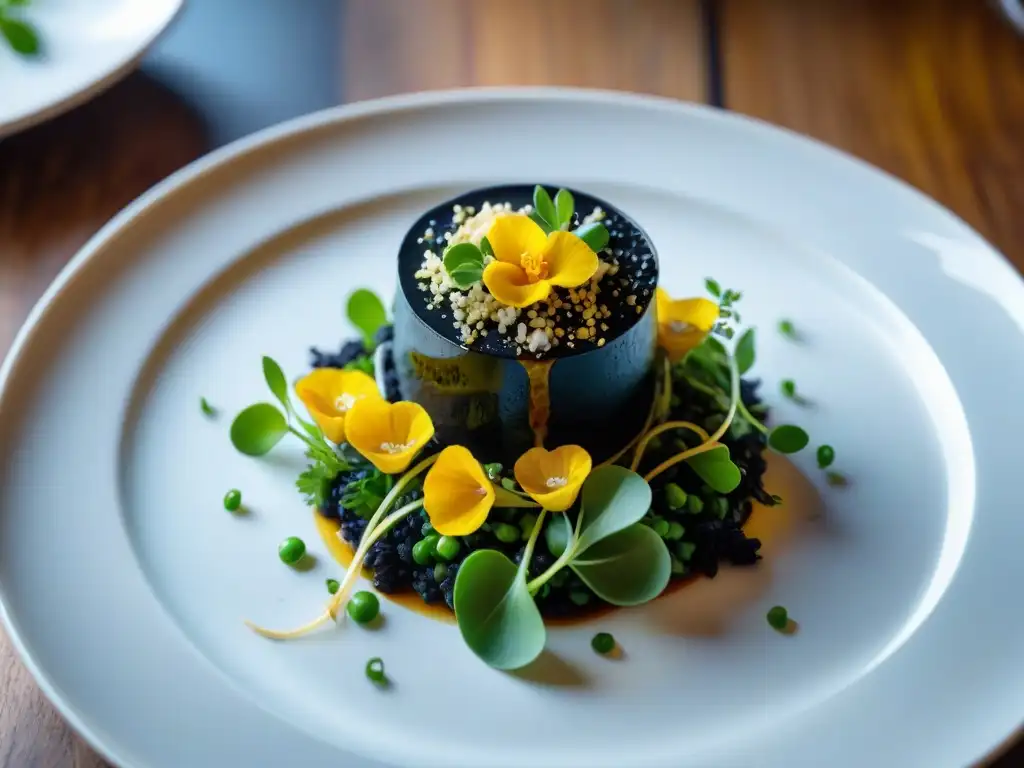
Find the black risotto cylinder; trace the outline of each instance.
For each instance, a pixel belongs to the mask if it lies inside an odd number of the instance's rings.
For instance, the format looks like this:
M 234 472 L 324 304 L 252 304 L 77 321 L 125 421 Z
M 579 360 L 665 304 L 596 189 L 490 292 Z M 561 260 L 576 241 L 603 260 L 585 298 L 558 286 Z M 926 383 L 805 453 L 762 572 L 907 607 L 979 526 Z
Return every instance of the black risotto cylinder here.
M 442 444 L 465 444 L 482 461 L 500 461 L 509 466 L 536 442 L 530 415 L 546 402 L 549 410 L 545 448 L 574 443 L 584 446 L 597 462 L 620 450 L 641 431 L 652 403 L 657 331 L 653 304 L 658 275 L 657 256 L 649 238 L 632 220 L 602 200 L 572 189 L 577 211 L 573 227 L 597 206 L 605 212 L 610 241 L 600 257 L 617 268 L 602 278 L 597 303 L 606 306 L 612 315 L 604 320 L 606 332 L 597 323 L 597 337 L 569 345 L 565 341 L 543 353 L 518 352 L 509 341 L 517 333 L 514 325 L 502 336 L 492 324 L 487 333 L 467 346 L 462 340 L 447 299 L 437 308 L 427 308 L 431 293 L 422 289 L 416 275 L 428 249 L 441 256 L 443 248 L 420 240 L 430 228 L 441 243 L 444 232 L 458 228 L 453 222 L 453 206 L 480 208 L 484 200 L 494 204 L 510 202 L 516 210 L 532 201 L 533 185 L 509 185 L 469 192 L 428 211 L 408 230 L 398 257 L 399 285 L 393 308 L 394 324 L 393 357 L 403 399 L 416 401 L 429 411 Z M 583 319 L 561 320 L 566 332 Z M 541 384 L 547 378 L 547 398 Z

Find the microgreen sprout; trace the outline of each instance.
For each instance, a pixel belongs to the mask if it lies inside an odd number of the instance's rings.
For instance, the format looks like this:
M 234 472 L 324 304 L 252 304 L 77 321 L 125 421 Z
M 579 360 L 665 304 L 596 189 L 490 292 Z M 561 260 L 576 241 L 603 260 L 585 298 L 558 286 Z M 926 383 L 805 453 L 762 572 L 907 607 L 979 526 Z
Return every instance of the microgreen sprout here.
M 786 379 L 781 381 L 780 385 L 780 389 L 783 395 L 790 399 L 795 400 L 797 399 L 796 386 L 795 382 L 791 379 Z
M 202 413 L 208 417 L 214 418 L 217 414 L 217 409 L 212 406 L 205 397 L 200 397 L 200 406 Z
M 387 313 L 382 301 L 373 291 L 366 289 L 358 289 L 350 295 L 347 305 L 347 315 L 350 322 L 362 333 L 364 345 L 368 351 L 375 347 L 375 335 L 380 328 L 387 323 Z

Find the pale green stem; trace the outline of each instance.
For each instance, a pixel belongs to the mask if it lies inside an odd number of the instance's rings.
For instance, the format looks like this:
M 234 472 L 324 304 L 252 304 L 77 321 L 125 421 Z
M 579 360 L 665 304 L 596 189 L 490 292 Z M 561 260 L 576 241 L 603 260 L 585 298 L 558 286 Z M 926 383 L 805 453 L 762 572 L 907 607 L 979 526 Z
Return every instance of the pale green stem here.
M 532 558 L 533 552 L 547 513 L 547 509 L 542 509 L 538 516 L 524 551 L 520 566 L 524 574 L 527 574 L 529 569 L 529 563 Z
M 753 426 L 765 435 L 769 435 L 770 431 L 764 424 L 750 413 L 741 399 L 738 405 L 738 412 Z
M 583 521 L 584 512 L 581 507 L 581 510 L 572 538 L 567 544 L 565 550 L 547 570 L 528 584 L 528 590 L 532 595 L 545 584 L 575 556 Z

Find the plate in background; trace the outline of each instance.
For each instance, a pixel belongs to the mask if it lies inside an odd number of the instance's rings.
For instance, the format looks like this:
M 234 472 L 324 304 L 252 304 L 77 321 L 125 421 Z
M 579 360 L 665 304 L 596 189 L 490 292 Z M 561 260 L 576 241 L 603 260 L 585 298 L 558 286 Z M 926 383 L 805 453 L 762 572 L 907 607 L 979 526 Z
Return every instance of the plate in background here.
M 85 101 L 126 75 L 182 9 L 183 0 L 38 0 L 17 12 L 39 30 L 42 54 L 31 58 L 16 55 L 5 41 L 0 42 L 0 138 L 57 115 Z
M 821 145 L 742 117 L 654 98 L 567 90 L 524 89 L 434 93 L 353 105 L 305 117 L 216 151 L 157 186 L 106 226 L 69 265 L 34 310 L 0 373 L 0 605 L 15 645 L 47 695 L 98 750 L 123 766 L 237 765 L 376 766 L 761 766 L 964 765 L 989 752 L 1021 722 L 1023 614 L 1011 609 L 1024 569 L 1013 542 L 1024 540 L 1024 519 L 1017 512 L 1018 381 L 1024 380 L 1024 287 L 1012 267 L 952 214 L 894 179 Z M 809 450 L 774 475 L 789 511 L 765 531 L 765 558 L 757 569 L 728 571 L 650 605 L 575 627 L 551 629 L 549 645 L 558 660 L 522 677 L 491 671 L 464 648 L 454 628 L 384 602 L 388 621 L 379 633 L 349 627 L 291 643 L 271 643 L 245 630 L 243 616 L 274 626 L 301 621 L 323 605 L 325 577 L 337 576 L 292 485 L 299 455 L 283 450 L 272 462 L 247 459 L 232 451 L 223 421 L 204 420 L 197 403 L 204 395 L 229 414 L 265 396 L 258 357 L 270 353 L 294 376 L 303 370 L 308 345 L 331 346 L 344 334 L 343 300 L 358 285 L 393 291 L 392 259 L 416 213 L 462 189 L 536 179 L 592 191 L 635 217 L 659 245 L 663 284 L 677 296 L 699 293 L 706 274 L 744 292 L 744 319 L 760 328 L 757 369 L 770 394 L 791 377 L 815 403 L 806 411 L 775 396 L 773 410 L 835 447 L 850 487 L 829 489 Z M 277 561 L 276 544 L 287 535 L 301 535 L 320 559 L 315 570 L 298 574 Z M 597 629 L 613 631 L 628 655 L 617 664 L 593 655 L 588 640 Z M 801 627 L 794 637 L 774 634 L 763 618 L 773 604 L 785 605 Z M 376 692 L 362 676 L 367 657 L 383 656 L 394 688 Z M 255 514 L 241 520 L 223 512 L 220 499 L 229 487 L 241 487 Z M 797 346 L 772 331 L 780 316 L 792 318 L 805 337 Z

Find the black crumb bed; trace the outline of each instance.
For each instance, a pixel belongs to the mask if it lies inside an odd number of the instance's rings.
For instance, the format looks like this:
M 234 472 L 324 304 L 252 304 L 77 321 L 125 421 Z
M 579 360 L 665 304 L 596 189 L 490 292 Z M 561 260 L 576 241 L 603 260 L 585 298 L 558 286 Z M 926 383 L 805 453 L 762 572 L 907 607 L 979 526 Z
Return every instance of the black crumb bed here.
M 609 343 L 635 325 L 653 299 L 658 277 L 658 264 L 647 237 L 639 227 L 618 211 L 606 207 L 602 223 L 609 232 L 609 243 L 599 254 L 600 259 L 617 268 L 616 274 L 607 274 L 599 281 L 595 304 L 598 309 L 603 306 L 611 313 L 608 317 L 595 316 L 593 326 L 587 326 L 587 320 L 573 304 L 568 288 L 553 287 L 549 301 L 536 306 L 554 306 L 557 298 L 563 304 L 551 314 L 556 328 L 561 328 L 565 333 L 549 353 L 537 353 L 535 357 L 556 357 L 574 352 L 579 353 L 596 348 L 602 338 Z M 504 336 L 498 333 L 496 323 L 486 323 L 487 335 L 476 338 L 470 346 L 477 351 L 508 355 L 517 346 L 514 341 L 518 323 L 530 324 L 528 310 L 524 309 L 517 322 Z M 431 248 L 437 252 L 444 251 L 444 233 L 454 234 L 461 226 L 453 221 L 453 213 L 449 210 L 443 219 L 431 218 L 417 235 L 422 236 L 427 227 L 434 229 L 435 237 L 417 246 L 414 264 L 404 263 L 402 269 L 418 270 L 423 249 Z M 429 325 L 450 340 L 461 344 L 460 332 L 454 325 L 450 302 L 446 295 L 439 307 L 417 312 Z M 406 290 L 409 300 L 424 306 L 431 300 L 432 294 L 419 290 Z M 575 229 L 590 211 L 574 212 L 570 229 Z M 581 340 L 577 334 L 580 326 L 587 327 L 587 337 Z M 506 202 L 492 197 L 490 203 Z M 479 206 L 480 201 L 474 201 L 466 204 Z
M 652 526 L 676 522 L 685 529 L 681 539 L 666 541 L 673 558 L 673 581 L 697 575 L 715 577 L 722 562 L 750 566 L 759 559 L 760 540 L 747 537 L 741 529 L 751 513 L 754 500 L 770 507 L 774 499 L 763 487 L 765 441 L 761 434 L 738 420 L 721 441 L 729 447 L 732 460 L 741 469 L 742 483 L 726 497 L 709 490 L 684 463 L 665 471 L 652 481 L 653 508 L 643 522 Z M 473 551 L 486 548 L 499 550 L 518 563 L 524 550 L 526 532 L 518 542 L 507 544 L 498 540 L 490 528 L 499 521 L 515 525 L 529 510 L 494 509 L 485 528 L 460 539 L 461 549 L 439 581 L 435 578 L 435 564 L 419 565 L 413 560 L 412 547 L 430 531 L 423 511 L 408 516 L 372 547 L 364 562 L 373 572 L 373 585 L 384 594 L 414 589 L 427 604 L 443 601 L 451 608 L 458 565 Z M 569 569 L 564 569 L 535 596 L 542 613 L 551 617 L 584 615 L 605 606 Z M 670 420 L 690 421 L 712 432 L 724 416 L 720 404 L 703 392 L 690 388 L 685 379 L 674 377 Z M 358 544 L 368 521 L 338 504 L 350 484 L 365 477 L 370 470 L 360 469 L 340 474 L 332 486 L 329 503 L 319 514 L 340 522 L 342 536 L 352 547 Z M 661 434 L 647 450 L 640 469 L 642 473 L 696 442 L 686 431 L 677 430 Z M 344 367 L 367 355 L 361 341 L 346 342 L 336 355 L 312 350 L 312 367 Z M 741 392 L 744 405 L 764 418 L 767 414 L 757 394 L 758 380 L 742 380 Z M 540 574 L 556 560 L 540 536 L 530 567 L 530 577 Z M 688 496 L 687 503 L 677 510 L 670 509 L 665 486 L 676 483 Z M 419 482 L 393 504 L 394 509 L 423 496 Z M 397 384 L 389 359 L 385 373 L 390 399 L 397 399 Z M 390 340 L 390 328 L 381 329 L 378 342 Z M 506 467 L 501 476 L 512 477 L 511 467 Z

